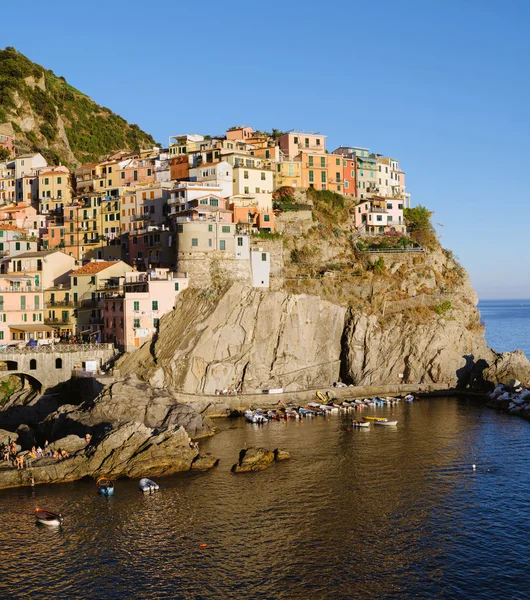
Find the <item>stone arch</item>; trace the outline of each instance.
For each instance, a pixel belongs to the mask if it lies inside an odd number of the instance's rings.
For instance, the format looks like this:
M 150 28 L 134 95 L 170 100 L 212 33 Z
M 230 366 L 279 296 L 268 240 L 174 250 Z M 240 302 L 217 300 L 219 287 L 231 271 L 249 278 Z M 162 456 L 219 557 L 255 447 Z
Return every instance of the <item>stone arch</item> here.
M 32 370 L 37 370 L 37 361 L 36 359 L 32 359 L 30 360 L 29 369 Z
M 58 369 L 62 369 L 63 367 L 63 365 L 62 358 L 56 358 L 55 361 L 55 368 Z

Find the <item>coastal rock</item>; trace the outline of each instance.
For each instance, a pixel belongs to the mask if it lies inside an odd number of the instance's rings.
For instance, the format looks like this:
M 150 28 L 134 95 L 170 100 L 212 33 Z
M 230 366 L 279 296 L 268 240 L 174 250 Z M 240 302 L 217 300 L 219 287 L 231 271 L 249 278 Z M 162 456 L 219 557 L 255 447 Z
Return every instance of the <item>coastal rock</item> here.
M 18 438 L 18 434 L 4 429 L 0 429 L 0 443 L 7 443 L 10 441 L 16 441 Z
M 530 364 L 525 354 L 520 349 L 512 352 L 499 353 L 492 351 L 493 356 L 489 366 L 485 370 L 483 374 L 484 378 L 490 381 L 499 382 L 514 380 L 513 382 L 515 387 L 522 382 L 526 384 L 530 384 Z
M 291 458 L 291 454 L 286 450 L 282 449 L 275 449 L 274 452 L 274 458 L 276 461 L 280 461 L 287 460 Z
M 48 457 L 32 461 L 31 471 L 36 483 L 52 483 L 72 481 L 88 476 L 96 478 L 103 475 L 111 478 L 126 477 L 161 476 L 190 469 L 199 452 L 190 446 L 190 439 L 183 427 L 173 425 L 159 430 L 148 428 L 142 423 L 130 422 L 106 433 L 97 443 L 89 448 L 79 448 L 80 442 L 71 436 L 57 440 L 52 446 L 64 448 L 71 447 L 76 444 L 79 449 L 66 459 L 58 460 Z M 29 469 L 19 471 L 11 467 L 0 469 L 0 488 L 29 485 Z M 202 470 L 214 466 L 215 459 L 205 460 L 200 463 Z
M 238 463 L 234 464 L 231 469 L 233 473 L 238 473 L 263 470 L 267 468 L 271 465 L 275 458 L 274 452 L 263 448 L 251 447 L 240 451 Z
M 65 405 L 47 417 L 39 427 L 40 435 L 51 441 L 67 434 L 73 434 L 82 437 L 88 432 L 98 435 L 108 427 L 117 427 L 129 422 L 139 422 L 150 428 L 162 428 L 172 426 L 183 426 L 189 435 L 195 438 L 209 435 L 213 432 L 207 421 L 190 407 L 183 404 L 178 404 L 175 398 L 168 391 L 155 389 L 150 384 L 140 381 L 134 374 L 107 387 L 94 400 L 79 406 Z
M 314 296 L 262 291 L 237 282 L 212 296 L 200 290 L 187 290 L 177 300 L 176 309 L 161 320 L 159 333 L 151 355 L 151 345 L 146 345 L 122 362 L 119 368 L 122 373 L 139 373 L 142 380 L 161 382 L 160 368 L 163 372 L 165 386 L 173 390 L 193 394 L 214 394 L 216 390 L 229 386 L 242 392 L 254 392 L 263 389 L 281 387 L 287 391 L 294 391 L 328 384 L 338 378 L 345 309 Z
M 216 467 L 219 463 L 219 459 L 208 453 L 209 454 L 203 455 L 198 455 L 193 461 L 191 467 L 192 470 L 207 470 Z
M 85 449 L 87 444 L 86 445 L 85 439 L 75 435 L 69 435 L 65 437 L 58 440 L 51 445 L 53 449 L 57 449 L 66 450 L 70 454 L 72 454 Z

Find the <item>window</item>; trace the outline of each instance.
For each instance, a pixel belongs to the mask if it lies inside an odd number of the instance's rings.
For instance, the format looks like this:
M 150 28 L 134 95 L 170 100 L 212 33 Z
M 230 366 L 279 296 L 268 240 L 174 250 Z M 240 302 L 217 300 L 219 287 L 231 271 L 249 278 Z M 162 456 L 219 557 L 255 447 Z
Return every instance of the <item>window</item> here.
M 244 179 L 248 179 L 249 177 L 249 175 L 248 171 L 244 171 Z
M 214 225 L 210 224 L 208 226 L 208 232 L 212 232 L 213 230 L 213 226 Z
M 263 171 L 261 174 L 261 180 L 265 181 L 266 179 L 266 175 Z
M 20 250 L 20 242 L 16 242 L 15 246 L 16 250 Z
M 344 187 L 347 188 L 349 188 L 349 182 L 347 181 L 344 182 Z
M 325 157 L 321 157 L 321 167 L 326 167 L 326 159 Z
M 228 225 L 223 225 L 222 228 L 222 233 L 230 233 L 230 226 Z
M 256 187 L 255 190 L 256 193 L 260 193 L 260 188 L 258 187 Z
M 0 340 L 4 340 L 4 331 L 0 331 Z
M 377 216 L 376 220 L 378 221 L 382 221 L 382 215 L 377 215 Z
M 95 285 L 96 283 L 96 278 L 95 276 L 91 276 L 90 279 L 90 285 Z
M 321 141 L 320 140 L 318 137 L 316 140 L 316 145 L 319 146 L 320 146 Z
M 336 165 L 339 166 L 340 166 L 340 158 L 338 159 L 336 159 Z
M 152 170 L 153 169 L 149 168 L 147 170 L 147 176 L 151 176 L 152 174 Z
M 309 156 L 308 158 L 309 162 L 309 166 L 313 166 L 313 160 L 314 160 L 313 156 Z
M 175 282 L 174 287 L 175 291 L 179 291 L 179 282 Z
M 133 306 L 133 310 L 135 311 L 139 311 L 140 309 L 140 305 L 139 301 L 134 301 Z
M 4 300 L 3 296 L 0 296 L 0 310 L 3 310 L 4 308 Z
M 192 247 L 197 247 L 198 245 L 198 238 L 192 238 Z
M 324 171 L 322 171 L 321 174 L 321 181 L 322 183 L 326 183 L 326 176 L 328 174 Z
M 265 262 L 267 259 L 267 255 L 266 253 L 262 253 L 261 256 L 261 260 Z
M 111 174 L 112 172 L 112 168 L 110 165 L 108 168 L 108 173 Z
M 36 370 L 37 368 L 37 363 L 36 359 L 31 359 L 30 362 L 30 370 Z
M 243 239 L 242 237 L 238 237 L 237 239 L 237 243 L 238 247 L 242 247 L 243 245 Z
M 314 173 L 311 169 L 309 172 L 309 181 L 310 183 L 314 182 Z
M 214 207 L 218 207 L 219 206 L 219 202 L 217 198 L 210 198 L 210 205 Z
M 226 244 L 225 240 L 220 240 L 220 250 L 225 250 L 226 248 Z
M 58 369 L 62 369 L 62 360 L 61 358 L 57 358 L 55 361 L 55 368 Z
M 208 199 L 206 198 L 202 199 L 200 201 L 201 206 L 202 205 L 208 205 Z
M 398 209 L 403 209 L 403 204 L 398 204 Z
M 133 327 L 135 328 L 139 328 L 140 326 L 140 319 L 135 318 L 133 323 Z
M 158 301 L 152 301 L 152 310 L 158 310 Z
M 212 239 L 210 239 L 212 238 L 208 239 L 208 246 L 211 247 L 212 247 Z
M 244 187 L 244 192 L 245 194 L 249 194 L 249 187 L 247 186 Z
M 120 175 L 122 180 L 125 179 L 125 171 L 122 171 Z
M 294 144 L 298 144 L 299 140 L 299 138 L 295 136 L 293 142 L 294 140 Z
M 57 184 L 60 184 L 58 185 L 62 184 L 62 179 L 61 177 L 57 177 Z
M 20 299 L 21 309 L 24 310 L 26 309 L 26 298 L 25 296 L 21 296 Z
M 153 327 L 157 329 L 158 329 L 159 325 L 159 323 L 160 319 L 158 318 L 154 318 L 153 321 Z
M 35 310 L 39 310 L 40 308 L 40 298 L 39 296 L 35 296 L 34 299 L 35 306 Z
M 339 182 L 340 182 L 340 172 L 336 172 L 336 181 Z
M 49 185 L 49 178 L 45 178 L 44 181 L 44 185 Z
M 393 207 L 392 203 L 387 203 L 386 208 L 388 209 L 392 209 Z
M 268 214 L 264 214 L 264 222 L 270 222 L 270 215 Z
M 22 320 L 23 322 L 27 322 L 27 314 L 25 313 L 23 314 L 22 315 Z
M 373 178 L 374 178 L 374 173 L 372 170 L 370 173 L 370 177 Z

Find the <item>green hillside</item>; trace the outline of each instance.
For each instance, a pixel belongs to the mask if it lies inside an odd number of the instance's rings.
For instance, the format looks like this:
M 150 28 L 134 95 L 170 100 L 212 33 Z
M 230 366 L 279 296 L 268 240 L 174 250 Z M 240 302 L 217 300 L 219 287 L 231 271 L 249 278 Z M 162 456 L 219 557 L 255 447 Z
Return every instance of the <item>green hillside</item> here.
M 134 150 L 155 146 L 154 139 L 134 124 L 130 124 L 112 111 L 93 102 L 90 98 L 67 83 L 64 77 L 60 77 L 33 62 L 12 47 L 0 51 L 0 123 L 12 122 L 16 135 L 16 145 L 23 151 L 39 151 L 52 163 L 60 163 L 73 166 L 99 159 L 119 149 Z

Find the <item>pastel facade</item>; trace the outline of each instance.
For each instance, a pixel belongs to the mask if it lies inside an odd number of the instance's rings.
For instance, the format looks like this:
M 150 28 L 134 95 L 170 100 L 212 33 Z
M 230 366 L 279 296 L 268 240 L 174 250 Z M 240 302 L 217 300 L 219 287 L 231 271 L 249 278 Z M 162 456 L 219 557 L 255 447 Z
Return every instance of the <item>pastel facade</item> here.
M 230 140 L 249 140 L 253 138 L 255 132 L 251 127 L 245 126 L 239 127 L 234 127 L 226 131 L 226 138 Z
M 116 295 L 108 294 L 102 302 L 103 332 L 104 341 L 113 342 L 125 351 L 132 351 L 151 339 L 154 334 L 158 329 L 160 319 L 166 314 L 173 309 L 177 295 L 188 287 L 188 278 L 175 273 L 171 273 L 168 269 L 153 269 L 145 273 L 132 272 L 126 274 L 122 284 L 122 292 Z
M 226 161 L 221 161 L 216 163 L 205 163 L 189 170 L 189 177 L 190 181 L 209 186 L 220 188 L 220 196 L 225 198 L 232 195 L 234 186 L 233 181 L 234 174 L 232 165 Z
M 76 268 L 76 260 L 60 251 L 50 250 L 49 251 L 25 252 L 16 256 L 8 258 L 0 263 L 0 272 L 10 274 L 17 274 L 30 277 L 32 281 L 32 285 L 37 288 L 45 288 L 52 287 L 69 282 L 70 273 Z
M 280 149 L 288 160 L 293 160 L 302 150 L 320 153 L 324 153 L 326 149 L 326 136 L 316 132 L 308 132 L 293 130 L 279 137 L 278 142 Z
M 403 216 L 403 204 L 401 201 L 377 197 L 371 199 L 360 203 L 355 209 L 355 226 L 369 233 L 379 233 L 394 232 L 405 233 L 406 229 Z
M 44 324 L 44 298 L 42 286 L 35 286 L 32 277 L 21 274 L 18 276 L 0 276 L 0 344 L 14 340 L 20 341 L 32 338 L 42 340 L 51 338 L 53 331 Z
M 55 337 L 65 336 L 69 338 L 73 337 L 76 330 L 77 320 L 77 307 L 78 303 L 74 302 L 70 286 L 66 284 L 61 284 L 58 286 L 50 287 L 44 290 L 44 300 L 45 304 L 44 319 L 44 323 L 54 328 Z
M 14 163 L 10 162 L 11 163 L 0 163 L 0 203 L 3 204 L 15 202 L 16 198 L 15 174 Z
M 68 168 L 61 166 L 46 168 L 40 171 L 38 177 L 38 192 L 40 208 L 40 212 L 45 213 L 52 211 L 63 205 L 71 203 L 72 199 L 72 182 L 70 173 Z
M 274 189 L 277 189 L 281 187 L 285 187 L 302 188 L 301 160 L 295 160 L 279 162 L 276 166 L 276 170 L 274 176 Z
M 232 196 L 229 200 L 229 208 L 233 213 L 233 221 L 236 225 L 237 231 L 246 231 L 249 233 L 263 231 L 274 233 L 276 229 L 275 216 L 272 207 L 272 194 L 259 194 L 257 195 L 246 195 Z

